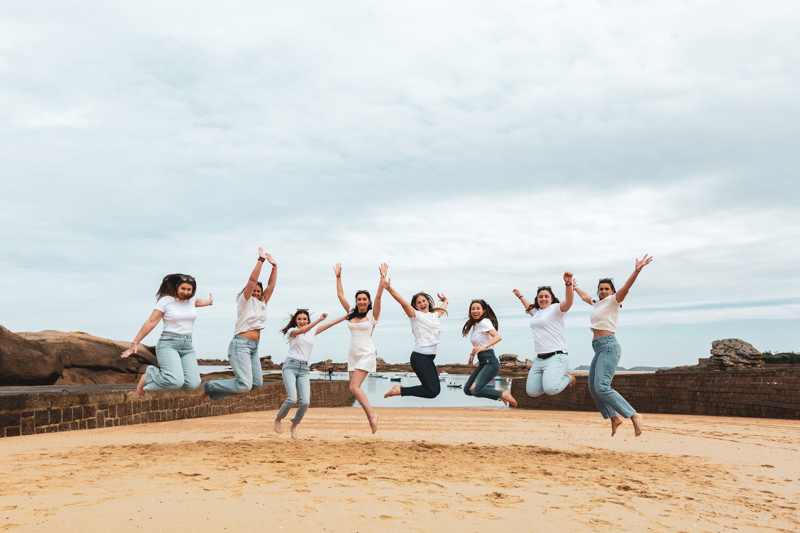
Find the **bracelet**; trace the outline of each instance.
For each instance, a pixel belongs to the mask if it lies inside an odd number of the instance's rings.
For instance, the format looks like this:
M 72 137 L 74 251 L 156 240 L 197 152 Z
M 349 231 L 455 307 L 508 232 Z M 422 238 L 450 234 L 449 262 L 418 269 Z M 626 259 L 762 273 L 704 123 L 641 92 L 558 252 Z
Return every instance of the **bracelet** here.
M 565 286 L 571 286 L 574 284 L 570 283 L 565 283 Z
M 523 295 L 521 295 L 517 298 L 521 299 L 525 296 Z
M 265 263 L 265 258 L 261 257 L 260 258 L 259 256 L 258 261 L 263 263 L 264 261 Z
M 641 272 L 641 269 L 635 269 L 636 272 Z

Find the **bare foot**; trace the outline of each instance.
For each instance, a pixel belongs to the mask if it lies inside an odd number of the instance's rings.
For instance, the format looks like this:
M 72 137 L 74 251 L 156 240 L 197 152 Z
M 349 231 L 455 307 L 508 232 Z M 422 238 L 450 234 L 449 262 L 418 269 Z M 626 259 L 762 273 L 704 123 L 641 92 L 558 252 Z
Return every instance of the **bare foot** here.
M 209 396 L 206 392 L 204 387 L 201 387 L 201 393 L 200 397 L 201 401 L 202 402 L 206 401 L 209 397 Z
M 137 383 L 136 393 L 139 398 L 143 397 L 145 393 L 144 388 L 146 384 L 146 376 L 147 375 L 143 374 L 139 381 L 138 385 Z
M 292 422 L 290 432 L 291 433 L 291 437 L 296 440 L 299 438 L 297 431 L 298 424 Z
M 375 434 L 378 430 L 378 417 L 377 413 L 373 413 L 373 417 L 368 417 L 368 420 L 373 434 Z
M 510 391 L 503 390 L 502 392 L 502 396 L 501 400 L 502 400 L 504 404 L 509 405 L 512 407 L 516 408 L 517 406 L 517 402 L 511 394 Z
M 401 387 L 400 385 L 396 385 L 393 387 L 384 395 L 384 399 L 392 396 L 400 396 L 401 394 Z
M 638 413 L 634 413 L 631 417 L 631 421 L 633 422 L 635 432 L 635 436 L 639 437 L 642 433 L 643 419 L 642 415 Z
M 276 433 L 281 434 L 282 434 L 281 420 L 276 418 L 274 422 L 274 429 Z
M 576 379 L 574 375 L 568 373 L 566 374 L 570 376 L 570 381 L 568 385 L 568 387 L 571 387 L 575 385 L 576 381 Z
M 623 423 L 624 419 L 622 416 L 618 415 L 616 416 L 611 418 L 612 433 L 612 437 L 614 436 L 619 426 Z

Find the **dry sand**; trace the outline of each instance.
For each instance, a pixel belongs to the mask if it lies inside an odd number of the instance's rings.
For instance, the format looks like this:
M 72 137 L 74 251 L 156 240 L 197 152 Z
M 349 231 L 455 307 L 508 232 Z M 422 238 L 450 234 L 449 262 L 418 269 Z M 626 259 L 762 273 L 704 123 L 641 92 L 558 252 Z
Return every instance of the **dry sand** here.
M 361 531 L 487 532 L 492 531 L 800 531 L 800 421 L 664 415 L 645 415 L 645 435 L 636 439 L 629 421 L 613 439 L 606 422 L 596 413 L 453 408 L 449 409 L 380 409 L 380 433 L 370 436 L 361 408 L 311 409 L 301 427 L 301 440 L 293 441 L 287 432 L 278 436 L 271 429 L 274 412 L 243 414 L 164 423 L 0 439 L 0 531 Z

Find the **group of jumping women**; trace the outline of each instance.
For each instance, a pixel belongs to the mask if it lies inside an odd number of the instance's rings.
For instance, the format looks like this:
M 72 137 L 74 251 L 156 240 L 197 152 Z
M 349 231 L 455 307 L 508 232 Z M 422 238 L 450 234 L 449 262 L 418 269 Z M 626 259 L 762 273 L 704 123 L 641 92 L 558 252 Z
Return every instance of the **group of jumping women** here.
M 282 434 L 282 420 L 299 400 L 299 406 L 291 423 L 291 437 L 298 439 L 297 429 L 310 404 L 309 364 L 315 336 L 346 320 L 351 333 L 348 361 L 350 389 L 364 411 L 373 434 L 378 430 L 378 418 L 361 386 L 369 373 L 376 371 L 376 350 L 372 342 L 372 334 L 380 316 L 382 295 L 385 290 L 400 304 L 410 320 L 414 341 L 410 363 L 421 384 L 413 387 L 394 386 L 385 396 L 410 396 L 434 398 L 440 393 L 439 377 L 434 361 L 441 338 L 440 316 L 447 313 L 448 299 L 438 293 L 439 307 L 425 291 L 414 294 L 408 302 L 393 288 L 386 263 L 380 266 L 380 279 L 374 302 L 366 289 L 355 292 L 355 305 L 351 306 L 344 294 L 341 263 L 334 266 L 337 296 L 346 314 L 327 322 L 326 312 L 312 322 L 309 309 L 297 309 L 281 331 L 288 340 L 289 350 L 282 367 L 282 375 L 287 397 L 277 413 L 273 429 Z M 517 288 L 512 291 L 529 315 L 536 354 L 527 378 L 526 391 L 529 396 L 554 395 L 575 384 L 575 378 L 567 372 L 568 354 L 564 336 L 565 318 L 572 305 L 575 293 L 592 308 L 590 319 L 595 354 L 589 370 L 589 391 L 603 417 L 611 421 L 612 437 L 626 418 L 631 418 L 636 436 L 642 433 L 642 417 L 610 386 L 621 355 L 621 348 L 615 337 L 616 325 L 621 305 L 642 269 L 653 260 L 646 255 L 640 260 L 636 259 L 634 271 L 620 289 L 616 291 L 612 277 L 599 279 L 596 298 L 578 288 L 572 272 L 564 272 L 565 293 L 564 302 L 558 299 L 550 286 L 539 286 L 533 304 Z M 184 274 L 171 274 L 164 277 L 158 291 L 156 307 L 121 358 L 136 353 L 140 342 L 163 320 L 164 326 L 156 347 L 157 366 L 148 366 L 137 386 L 137 393 L 141 398 L 147 390 L 197 389 L 201 384 L 197 358 L 192 345 L 192 333 L 198 307 L 213 305 L 213 295 L 208 299 L 196 298 L 196 279 Z M 213 400 L 247 392 L 263 385 L 263 379 L 258 350 L 261 332 L 265 327 L 268 302 L 275 288 L 277 276 L 277 262 L 259 247 L 259 257 L 245 287 L 237 296 L 237 318 L 233 338 L 228 347 L 228 356 L 235 378 L 208 381 L 202 387 L 201 398 Z M 502 340 L 496 315 L 486 300 L 477 299 L 470 302 L 468 318 L 461 333 L 471 341 L 470 368 L 477 355 L 478 363 L 464 386 L 464 394 L 498 400 L 513 407 L 518 405 L 509 390 L 495 389 L 491 385 L 501 366 L 492 347 Z M 265 261 L 273 267 L 265 288 L 259 280 Z

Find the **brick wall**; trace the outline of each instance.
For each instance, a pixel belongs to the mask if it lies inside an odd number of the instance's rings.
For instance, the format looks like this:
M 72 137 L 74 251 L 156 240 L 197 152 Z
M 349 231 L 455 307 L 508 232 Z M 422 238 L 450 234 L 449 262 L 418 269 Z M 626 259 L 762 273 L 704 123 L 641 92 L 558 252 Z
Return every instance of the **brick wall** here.
M 757 369 L 742 371 L 675 373 L 664 372 L 649 374 L 619 374 L 614 377 L 612 385 L 638 412 L 652 413 L 800 419 L 800 369 Z M 512 383 L 512 393 L 519 403 L 519 407 L 554 410 L 593 411 L 597 410 L 588 388 L 588 376 L 578 375 L 576 385 L 555 396 L 528 397 L 525 391 L 526 378 L 514 379 Z
M 200 402 L 199 391 L 180 391 L 148 392 L 143 399 L 138 398 L 132 388 L 106 387 L 28 387 L 18 392 L 6 390 L 0 394 L 0 437 L 5 437 L 146 423 L 278 409 L 287 396 L 282 383 L 265 383 L 263 387 L 245 394 L 212 401 Z M 353 400 L 347 381 L 311 381 L 311 407 L 331 407 L 351 404 Z

